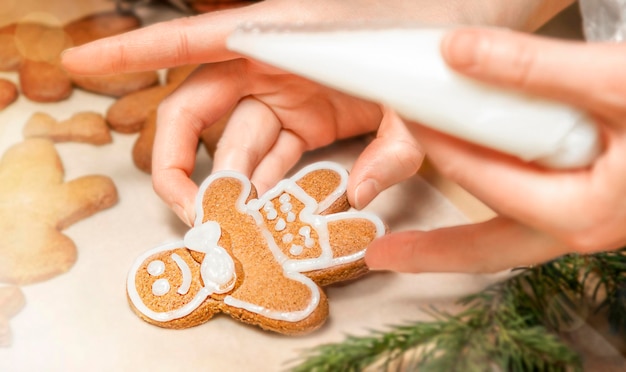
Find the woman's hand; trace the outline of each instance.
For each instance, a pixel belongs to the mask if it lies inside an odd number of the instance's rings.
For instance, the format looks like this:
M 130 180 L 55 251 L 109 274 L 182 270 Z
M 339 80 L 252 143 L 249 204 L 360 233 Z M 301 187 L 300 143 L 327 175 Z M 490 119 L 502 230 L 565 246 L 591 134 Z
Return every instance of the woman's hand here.
M 226 37 L 239 25 L 245 22 L 279 23 L 308 21 L 319 22 L 378 19 L 408 20 L 413 19 L 454 22 L 464 21 L 465 7 L 433 6 L 430 1 L 396 0 L 391 4 L 377 1 L 357 0 L 333 1 L 266 0 L 250 6 L 164 22 L 121 35 L 97 41 L 65 52 L 62 59 L 65 68 L 75 74 L 102 74 L 157 69 L 186 64 L 205 64 L 163 102 L 159 109 L 153 160 L 153 182 L 155 190 L 186 223 L 190 224 L 194 217 L 194 201 L 198 187 L 188 178 L 195 164 L 196 147 L 199 133 L 231 109 L 233 113 L 214 156 L 214 170 L 230 169 L 239 171 L 250 177 L 261 191 L 278 181 L 300 157 L 302 152 L 324 146 L 338 139 L 375 131 L 381 126 L 376 139 L 356 163 L 350 178 L 349 197 L 353 205 L 361 208 L 388 186 L 414 174 L 421 163 L 423 153 L 398 118 L 390 114 L 385 117 L 377 104 L 356 99 L 289 74 L 244 59 L 225 48 Z
M 377 130 L 383 114 L 379 105 L 354 98 L 293 75 L 243 59 L 203 65 L 160 105 L 158 113 L 158 126 L 153 157 L 153 180 L 156 191 L 185 222 L 193 222 L 194 201 L 198 187 L 188 178 L 194 167 L 197 142 L 201 131 L 235 107 L 214 154 L 213 171 L 229 169 L 248 175 L 261 193 L 276 183 L 298 160 L 303 152 L 328 145 L 338 139 L 346 138 Z M 413 141 L 401 138 L 400 145 L 394 143 L 394 132 L 382 130 L 379 138 L 372 143 L 375 159 L 386 158 L 396 152 L 410 159 L 417 158 L 416 163 L 406 162 L 394 163 L 392 174 L 403 179 L 415 173 L 423 156 Z M 391 133 L 391 145 L 384 146 L 386 139 L 385 133 Z M 382 148 L 376 150 L 379 142 L 383 142 Z M 368 157 L 369 150 L 362 155 Z M 394 182 L 393 178 L 385 181 Z
M 589 253 L 620 248 L 626 245 L 626 107 L 626 45 L 558 41 L 506 31 L 481 29 L 460 29 L 452 32 L 444 38 L 441 51 L 451 67 L 463 74 L 494 85 L 556 100 L 581 108 L 595 120 L 603 135 L 605 150 L 589 168 L 565 171 L 548 170 L 453 138 L 417 125 L 412 126 L 412 130 L 440 171 L 498 212 L 499 216 L 487 222 L 432 231 L 395 233 L 374 242 L 367 252 L 366 261 L 371 268 L 415 272 L 491 272 L 515 266 L 540 263 L 569 252 Z
M 274 23 L 371 21 L 375 22 L 466 23 L 496 25 L 527 29 L 536 27 L 569 4 L 573 0 L 480 0 L 464 1 L 396 0 L 383 2 L 375 0 L 265 0 L 254 5 L 165 22 L 75 48 L 64 53 L 62 60 L 66 70 L 76 74 L 103 74 L 157 69 L 187 64 L 206 64 L 161 105 L 159 109 L 153 160 L 153 182 L 155 190 L 186 223 L 193 221 L 193 202 L 198 187 L 188 179 L 194 165 L 198 134 L 230 109 L 234 110 L 214 158 L 214 170 L 231 169 L 245 173 L 261 190 L 279 180 L 304 152 L 328 144 L 335 140 L 376 130 L 380 127 L 377 138 L 362 154 L 353 167 L 348 186 L 348 196 L 352 204 L 358 208 L 363 207 L 385 188 L 414 174 L 422 162 L 423 152 L 399 119 L 391 113 L 383 115 L 377 105 L 352 98 L 292 76 L 245 60 L 225 47 L 226 38 L 238 25 L 248 22 Z

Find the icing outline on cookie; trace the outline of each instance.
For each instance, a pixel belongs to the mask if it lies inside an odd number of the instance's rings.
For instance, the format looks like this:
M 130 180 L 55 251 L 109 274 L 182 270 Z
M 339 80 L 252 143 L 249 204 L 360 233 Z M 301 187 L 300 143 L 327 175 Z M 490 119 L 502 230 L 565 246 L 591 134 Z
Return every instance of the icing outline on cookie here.
M 376 238 L 385 234 L 385 225 L 376 215 L 367 212 L 357 211 L 340 212 L 327 215 L 319 215 L 345 193 L 349 173 L 338 164 L 331 162 L 318 162 L 303 168 L 292 177 L 281 181 L 257 199 L 251 199 L 246 203 L 252 189 L 251 181 L 241 174 L 233 171 L 222 171 L 209 176 L 200 187 L 196 199 L 196 219 L 193 227 L 185 236 L 185 240 L 154 248 L 137 258 L 130 271 L 127 283 L 129 297 L 136 309 L 145 316 L 154 320 L 163 322 L 184 317 L 194 311 L 213 293 L 227 293 L 233 289 L 236 276 L 234 263 L 228 252 L 217 244 L 221 235 L 220 225 L 214 221 L 204 221 L 203 201 L 205 193 L 212 183 L 221 178 L 232 178 L 240 181 L 242 190 L 235 203 L 236 210 L 253 218 L 274 258 L 281 266 L 285 277 L 301 283 L 310 290 L 311 297 L 306 307 L 295 311 L 281 311 L 266 308 L 260 305 L 241 300 L 230 294 L 224 297 L 223 302 L 229 306 L 244 309 L 270 319 L 295 322 L 305 319 L 317 308 L 321 297 L 319 285 L 302 273 L 354 262 L 364 257 L 366 248 L 346 256 L 334 257 L 328 229 L 329 222 L 347 219 L 367 219 L 376 227 Z M 206 254 L 201 265 L 201 277 L 204 285 L 190 302 L 175 310 L 164 312 L 155 312 L 146 307 L 136 290 L 135 278 L 140 267 L 149 257 L 158 253 L 183 247 Z M 312 247 L 315 243 L 311 237 L 311 228 L 316 232 L 321 253 L 318 257 L 303 259 L 291 258 L 282 252 L 266 222 L 277 218 L 277 209 L 286 214 L 288 222 L 293 222 L 297 217 L 305 224 L 306 229 L 301 228 L 299 233 L 304 239 L 304 246 L 291 245 L 295 251 Z M 331 170 L 340 176 L 340 181 L 336 188 L 319 203 L 296 183 L 304 176 L 316 170 Z M 290 200 L 295 197 L 305 206 L 296 217 L 291 210 Z M 283 231 L 285 222 L 281 217 L 274 227 L 274 231 Z M 177 293 L 188 293 L 187 282 L 183 273 L 183 283 Z M 285 234 L 282 238 L 283 242 L 292 242 L 293 234 Z M 172 254 L 172 258 L 183 272 L 183 268 Z M 274 198 L 278 198 L 279 206 L 272 204 Z

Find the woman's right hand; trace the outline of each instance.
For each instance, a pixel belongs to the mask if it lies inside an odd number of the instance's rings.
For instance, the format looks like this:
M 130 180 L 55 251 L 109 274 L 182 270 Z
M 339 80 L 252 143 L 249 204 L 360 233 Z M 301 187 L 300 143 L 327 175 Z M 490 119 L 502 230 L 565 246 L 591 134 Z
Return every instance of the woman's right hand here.
M 528 27 L 518 11 L 533 19 L 534 12 L 552 13 L 572 0 L 512 0 L 504 5 L 498 0 L 486 0 L 433 2 L 429 0 L 395 0 L 383 2 L 372 0 L 266 0 L 253 5 L 160 23 L 124 34 L 100 40 L 66 51 L 62 57 L 64 67 L 73 74 L 105 74 L 159 69 L 188 64 L 206 64 L 163 103 L 159 110 L 153 162 L 153 182 L 155 190 L 188 225 L 193 219 L 193 201 L 198 187 L 188 178 L 195 164 L 195 151 L 200 131 L 209 126 L 229 109 L 235 109 L 214 158 L 214 170 L 231 169 L 243 173 L 262 188 L 279 180 L 299 158 L 303 151 L 315 149 L 335 140 L 380 129 L 377 138 L 359 158 L 352 169 L 347 194 L 353 206 L 363 207 L 385 188 L 414 174 L 421 163 L 423 152 L 407 131 L 401 120 L 391 113 L 383 117 L 381 107 L 251 62 L 226 49 L 226 37 L 241 23 L 350 22 L 392 22 L 505 24 L 514 27 Z M 241 136 L 241 129 L 249 129 L 246 136 Z

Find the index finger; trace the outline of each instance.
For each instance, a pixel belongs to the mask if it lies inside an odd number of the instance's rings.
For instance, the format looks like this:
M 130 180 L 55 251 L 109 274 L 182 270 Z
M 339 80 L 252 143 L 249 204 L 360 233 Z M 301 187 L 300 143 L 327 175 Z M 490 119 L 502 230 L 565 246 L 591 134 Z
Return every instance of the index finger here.
M 195 220 L 195 200 L 198 188 L 190 178 L 195 165 L 196 150 L 200 133 L 224 116 L 245 94 L 239 82 L 244 67 L 240 60 L 230 62 L 213 64 L 208 64 L 197 70 L 175 91 L 161 103 L 158 110 L 157 129 L 154 141 L 152 164 L 152 177 L 154 190 L 175 212 L 181 219 L 189 225 Z
M 67 71 L 74 74 L 99 75 L 160 69 L 181 65 L 214 62 L 236 58 L 236 54 L 227 50 L 225 46 L 225 39 L 241 22 L 253 21 L 262 13 L 256 9 L 263 4 L 259 3 L 253 5 L 172 20 L 159 23 L 126 33 L 102 39 L 66 50 L 62 56 L 62 64 Z

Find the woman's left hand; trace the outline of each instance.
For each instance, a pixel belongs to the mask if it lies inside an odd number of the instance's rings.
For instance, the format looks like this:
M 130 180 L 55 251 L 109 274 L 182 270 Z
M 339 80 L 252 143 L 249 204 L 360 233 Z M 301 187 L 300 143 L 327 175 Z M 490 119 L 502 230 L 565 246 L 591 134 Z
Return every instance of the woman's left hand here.
M 414 124 L 412 131 L 439 170 L 495 210 L 500 216 L 486 222 L 423 232 L 418 231 L 394 233 L 375 241 L 368 249 L 366 259 L 370 268 L 414 272 L 492 272 L 511 267 L 540 263 L 569 252 L 590 253 L 624 247 L 626 241 L 626 44 L 597 44 L 554 40 L 507 31 L 490 29 L 458 29 L 445 36 L 442 46 L 443 55 L 450 66 L 462 74 L 493 85 L 563 102 L 585 110 L 600 128 L 604 142 L 604 151 L 589 168 L 574 170 L 550 170 L 471 144 Z

